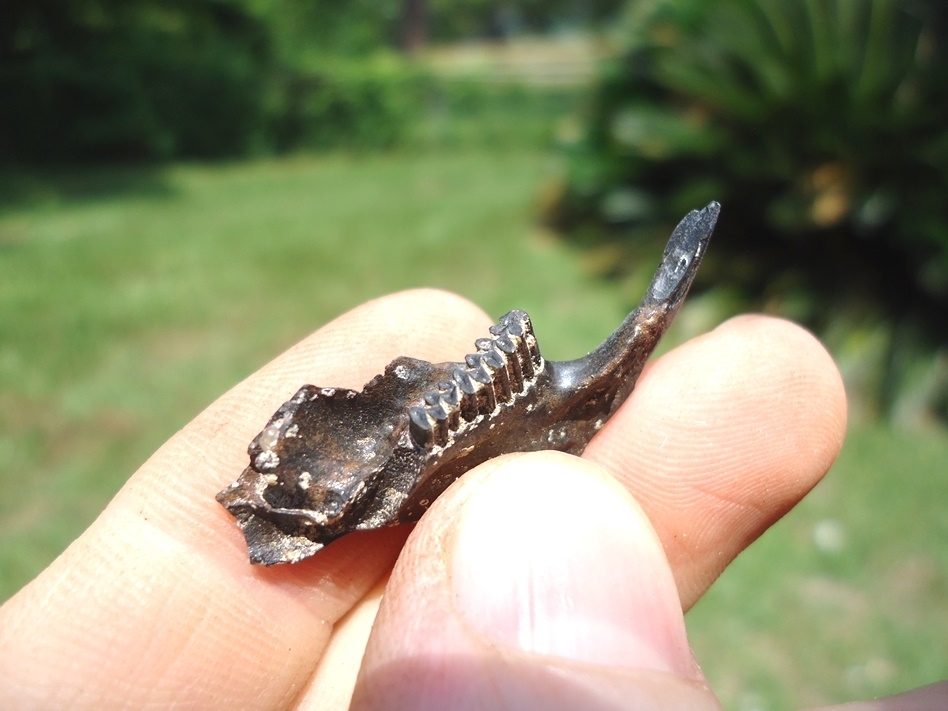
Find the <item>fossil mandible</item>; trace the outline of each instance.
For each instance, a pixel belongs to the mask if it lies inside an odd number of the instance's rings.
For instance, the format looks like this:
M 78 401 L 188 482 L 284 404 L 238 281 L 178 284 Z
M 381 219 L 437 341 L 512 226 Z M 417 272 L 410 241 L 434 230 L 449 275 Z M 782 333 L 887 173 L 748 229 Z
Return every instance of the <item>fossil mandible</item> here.
M 247 541 L 251 562 L 267 565 L 301 561 L 349 532 L 415 521 L 452 481 L 476 465 L 504 453 L 550 449 L 578 454 L 632 391 L 645 362 L 672 321 L 693 280 L 721 209 L 714 201 L 702 210 L 689 213 L 677 226 L 667 244 L 660 265 L 639 307 L 595 351 L 577 360 L 553 363 L 542 358 L 528 314 L 517 309 L 503 316 L 464 361 L 435 364 L 406 357 L 397 358 L 360 391 L 305 385 L 279 409 L 249 447 L 250 464 L 235 482 L 216 496 L 235 518 Z

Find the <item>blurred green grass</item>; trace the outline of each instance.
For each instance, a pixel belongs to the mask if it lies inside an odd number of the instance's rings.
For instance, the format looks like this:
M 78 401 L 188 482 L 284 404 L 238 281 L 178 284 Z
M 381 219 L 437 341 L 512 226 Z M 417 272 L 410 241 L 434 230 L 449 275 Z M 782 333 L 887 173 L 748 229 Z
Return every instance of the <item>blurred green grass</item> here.
M 876 424 L 851 425 L 841 457 L 826 478 L 801 503 L 736 560 L 686 618 L 698 659 L 726 707 L 737 711 L 766 711 L 797 708 L 883 696 L 948 677 L 948 484 L 948 439 L 943 431 L 904 432 Z
M 309 156 L 235 164 L 0 175 L 0 307 L 0 599 L 8 598 L 77 536 L 140 463 L 165 439 L 223 391 L 330 318 L 371 297 L 413 286 L 436 286 L 460 292 L 496 316 L 515 306 L 530 310 L 547 356 L 573 358 L 595 345 L 623 316 L 630 296 L 586 273 L 583 255 L 534 227 L 534 203 L 551 163 L 542 151 L 504 148 L 361 156 Z M 855 426 L 842 458 L 826 482 L 735 563 L 687 619 L 699 657 L 728 708 L 759 711 L 887 693 L 948 675 L 944 635 L 948 622 L 948 442 L 943 432 L 898 433 L 881 426 Z M 704 295 L 682 313 L 671 343 L 714 325 L 715 305 Z

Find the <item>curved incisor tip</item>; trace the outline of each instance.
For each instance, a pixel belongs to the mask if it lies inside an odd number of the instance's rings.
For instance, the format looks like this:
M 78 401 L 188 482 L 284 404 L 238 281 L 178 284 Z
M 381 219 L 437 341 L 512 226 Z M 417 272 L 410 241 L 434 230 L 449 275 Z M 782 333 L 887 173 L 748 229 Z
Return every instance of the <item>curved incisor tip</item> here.
M 660 267 L 657 271 L 643 302 L 643 305 L 663 302 L 673 306 L 685 297 L 699 266 L 711 236 L 720 212 L 720 203 L 712 202 L 702 210 L 694 210 L 684 217 L 675 229 L 666 246 Z

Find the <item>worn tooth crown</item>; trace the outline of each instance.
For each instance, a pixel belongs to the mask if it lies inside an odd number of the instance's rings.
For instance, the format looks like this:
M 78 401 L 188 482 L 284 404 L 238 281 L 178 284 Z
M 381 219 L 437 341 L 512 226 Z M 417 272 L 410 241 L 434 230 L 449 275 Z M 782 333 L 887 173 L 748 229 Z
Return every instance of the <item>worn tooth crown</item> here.
M 451 380 L 445 380 L 438 383 L 439 392 L 442 400 L 444 400 L 448 405 L 455 406 L 459 405 L 461 398 L 461 392 L 457 383 Z
M 514 310 L 505 315 L 489 329 L 491 336 L 476 340 L 477 352 L 466 356 L 464 360 L 465 367 L 455 368 L 450 380 L 438 382 L 438 390 L 426 393 L 421 402 L 409 408 L 410 433 L 416 444 L 426 448 L 446 445 L 452 433 L 473 421 L 480 415 L 487 415 L 498 407 L 508 405 L 528 390 L 543 367 L 543 363 L 529 317 L 524 311 Z
M 477 399 L 478 385 L 464 368 L 456 368 L 452 374 L 453 381 L 457 384 L 460 395 L 460 404 L 461 416 L 464 420 L 469 422 L 475 419 L 478 415 Z
M 409 408 L 409 428 L 413 439 L 419 444 L 426 445 L 432 442 L 435 434 L 435 419 L 428 413 L 427 408 L 420 406 L 413 406 Z
M 487 384 L 490 383 L 493 374 L 491 366 L 486 362 L 482 353 L 475 353 L 464 356 L 468 371 L 473 379 L 481 383 Z
M 481 361 L 491 372 L 490 380 L 494 388 L 496 401 L 505 403 L 510 402 L 512 396 L 509 358 L 504 352 L 495 346 L 493 338 L 477 339 L 476 344 Z
M 495 341 L 505 352 L 509 352 L 507 344 L 512 344 L 512 348 L 518 352 L 517 361 L 521 366 L 525 380 L 531 380 L 542 368 L 543 362 L 533 330 L 532 324 L 527 313 L 521 310 L 514 310 L 499 319 L 498 323 L 489 329 Z
M 502 359 L 505 365 L 506 385 L 511 392 L 519 392 L 523 390 L 524 384 L 523 368 L 516 343 L 505 330 L 492 339 L 479 339 L 476 343 L 479 349 L 495 353 L 497 357 Z

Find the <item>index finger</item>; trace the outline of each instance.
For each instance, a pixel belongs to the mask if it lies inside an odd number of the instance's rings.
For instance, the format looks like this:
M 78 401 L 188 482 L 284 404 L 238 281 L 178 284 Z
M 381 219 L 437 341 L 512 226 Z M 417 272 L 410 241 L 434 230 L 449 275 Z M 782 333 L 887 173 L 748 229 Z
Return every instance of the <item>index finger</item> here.
M 658 358 L 642 375 L 633 394 L 591 442 L 583 455 L 609 469 L 641 503 L 660 537 L 675 575 L 684 609 L 690 608 L 724 569 L 746 547 L 791 508 L 824 476 L 840 451 L 845 434 L 847 415 L 845 390 L 838 369 L 821 343 L 810 333 L 786 320 L 760 316 L 744 316 L 732 320 Z
M 358 389 L 399 354 L 435 361 L 457 360 L 490 323 L 486 316 L 467 301 L 443 292 L 417 291 L 394 295 L 363 305 L 326 326 L 222 396 L 156 452 L 126 484 L 95 523 L 41 575 L 0 609 L 0 678 L 5 679 L 0 708 L 30 708 L 44 703 L 69 709 L 100 708 L 104 698 L 131 708 L 185 706 L 196 708 L 284 708 L 312 673 L 335 623 L 390 569 L 407 533 L 404 527 L 353 534 L 301 564 L 268 569 L 248 565 L 245 543 L 232 518 L 213 498 L 247 465 L 246 447 L 275 410 L 304 383 Z

